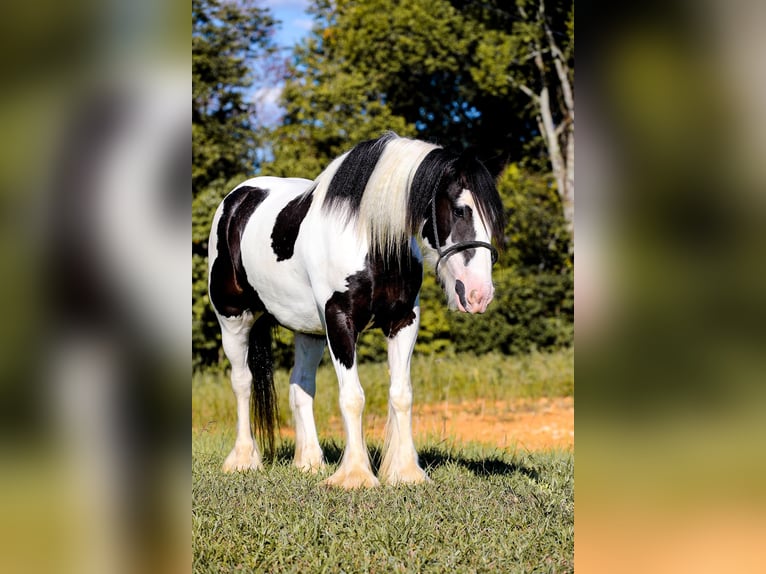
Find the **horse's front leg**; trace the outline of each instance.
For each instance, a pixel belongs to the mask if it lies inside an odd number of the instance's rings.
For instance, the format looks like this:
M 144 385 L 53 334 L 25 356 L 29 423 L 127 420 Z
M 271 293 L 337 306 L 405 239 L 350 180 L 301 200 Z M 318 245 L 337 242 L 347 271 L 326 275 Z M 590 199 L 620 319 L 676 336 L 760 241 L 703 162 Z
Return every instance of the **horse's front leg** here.
M 382 481 L 389 484 L 408 483 L 419 483 L 429 480 L 426 474 L 419 465 L 412 435 L 412 388 L 410 374 L 410 361 L 418 331 L 420 314 L 420 308 L 416 305 L 413 310 L 415 317 L 413 322 L 388 338 L 388 356 L 391 381 L 389 397 L 389 410 L 386 431 L 383 460 L 380 468 L 379 475 Z
M 323 482 L 324 485 L 340 487 L 346 489 L 379 486 L 379 482 L 372 471 L 362 428 L 362 417 L 365 401 L 364 392 L 358 377 L 355 347 L 358 333 L 354 327 L 350 314 L 334 308 L 328 308 L 326 315 L 326 326 L 330 352 L 339 382 L 339 400 L 346 438 L 346 444 L 340 465 L 336 472 Z

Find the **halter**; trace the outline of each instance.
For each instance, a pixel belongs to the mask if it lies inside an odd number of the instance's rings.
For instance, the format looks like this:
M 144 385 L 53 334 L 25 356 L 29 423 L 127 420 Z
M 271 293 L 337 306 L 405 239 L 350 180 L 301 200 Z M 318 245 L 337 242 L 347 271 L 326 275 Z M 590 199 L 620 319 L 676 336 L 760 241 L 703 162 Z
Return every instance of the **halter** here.
M 439 256 L 435 266 L 435 271 L 438 275 L 439 266 L 442 261 L 455 254 L 462 251 L 473 248 L 482 247 L 489 249 L 491 253 L 492 265 L 496 263 L 498 259 L 498 253 L 495 247 L 489 243 L 475 240 L 458 242 L 444 249 L 441 248 L 438 234 L 436 218 L 436 193 L 435 191 L 431 201 L 432 207 L 432 221 L 435 243 L 436 241 L 436 249 Z

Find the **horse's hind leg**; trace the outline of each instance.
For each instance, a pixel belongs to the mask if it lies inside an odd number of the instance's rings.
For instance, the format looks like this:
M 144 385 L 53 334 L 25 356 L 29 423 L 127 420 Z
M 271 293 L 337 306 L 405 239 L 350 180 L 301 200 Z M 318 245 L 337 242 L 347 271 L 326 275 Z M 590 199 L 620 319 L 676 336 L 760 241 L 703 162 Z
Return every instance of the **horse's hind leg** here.
M 295 364 L 290 376 L 289 404 L 294 417 L 296 438 L 294 463 L 299 469 L 317 472 L 323 465 L 323 454 L 319 443 L 314 419 L 313 406 L 316 387 L 316 372 L 322 357 L 326 343 L 325 337 L 295 333 Z
M 262 468 L 262 461 L 252 434 L 250 411 L 250 402 L 252 390 L 252 375 L 247 363 L 249 333 L 256 319 L 251 312 L 246 311 L 235 317 L 226 317 L 218 316 L 222 334 L 222 344 L 224 352 L 231 363 L 231 382 L 237 405 L 237 435 L 234 447 L 225 460 L 223 467 L 224 472 Z
M 383 458 L 379 472 L 380 479 L 389 484 L 422 482 L 429 479 L 419 465 L 412 435 L 412 390 L 410 374 L 410 361 L 418 331 L 420 311 L 417 306 L 413 309 L 416 319 L 409 325 L 401 329 L 388 339 L 388 355 L 391 380 L 389 399 L 389 409 Z

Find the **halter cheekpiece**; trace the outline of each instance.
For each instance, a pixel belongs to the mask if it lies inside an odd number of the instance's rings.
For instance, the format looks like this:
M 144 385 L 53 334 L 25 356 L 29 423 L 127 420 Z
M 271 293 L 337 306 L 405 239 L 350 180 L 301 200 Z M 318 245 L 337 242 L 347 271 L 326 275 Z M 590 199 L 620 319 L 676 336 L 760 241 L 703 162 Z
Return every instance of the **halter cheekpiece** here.
M 480 247 L 489 249 L 491 253 L 492 265 L 496 263 L 498 259 L 498 253 L 495 247 L 489 243 L 475 240 L 458 242 L 444 249 L 440 246 L 436 218 L 436 193 L 435 191 L 431 200 L 432 210 L 432 223 L 437 252 L 439 256 L 435 266 L 435 271 L 438 273 L 439 266 L 442 261 L 459 252 L 469 249 Z

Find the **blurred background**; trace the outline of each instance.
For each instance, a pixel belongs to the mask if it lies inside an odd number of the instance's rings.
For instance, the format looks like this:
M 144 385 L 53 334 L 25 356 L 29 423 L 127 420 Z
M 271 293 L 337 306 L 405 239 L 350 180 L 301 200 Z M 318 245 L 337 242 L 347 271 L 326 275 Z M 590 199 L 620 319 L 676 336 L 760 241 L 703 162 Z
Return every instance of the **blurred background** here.
M 191 168 L 189 10 L 186 2 L 104 2 L 77 0 L 64 3 L 41 1 L 6 3 L 2 9 L 2 89 L 0 93 L 0 298 L 2 309 L 0 327 L 0 570 L 4 572 L 126 572 L 181 571 L 190 569 L 188 523 L 191 486 L 188 449 L 190 337 L 189 304 L 189 173 Z
M 192 0 L 192 57 L 189 56 L 189 5 L 176 2 L 32 2 L 3 8 L 3 89 L 0 95 L 0 254 L 3 319 L 0 323 L 0 531 L 2 572 L 189 570 L 189 379 L 192 370 L 223 369 L 204 287 L 204 253 L 210 211 L 234 183 L 257 172 L 310 177 L 352 144 L 388 129 L 458 147 L 472 145 L 496 174 L 509 217 L 495 309 L 477 324 L 441 312 L 441 293 L 426 282 L 433 308 L 419 340 L 420 352 L 507 353 L 571 348 L 577 324 L 576 570 L 581 571 L 758 571 L 755 551 L 766 537 L 763 484 L 766 465 L 764 316 L 766 201 L 764 35 L 766 5 L 754 0 L 579 7 L 578 142 L 574 153 L 574 11 L 572 2 L 267 2 Z M 375 345 L 365 340 L 362 353 L 376 361 Z M 190 179 L 192 266 L 188 264 Z
M 596 23 L 580 28 L 579 59 L 581 66 L 579 98 L 577 257 L 576 293 L 577 355 L 576 565 L 586 571 L 758 571 L 757 542 L 764 537 L 764 505 L 766 370 L 764 315 L 766 204 L 766 168 L 762 159 L 766 121 L 762 103 L 766 94 L 766 70 L 762 63 L 766 6 L 762 1 L 647 3 L 599 11 Z

